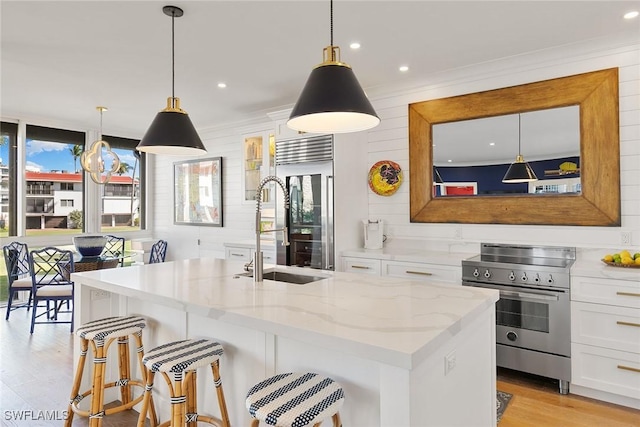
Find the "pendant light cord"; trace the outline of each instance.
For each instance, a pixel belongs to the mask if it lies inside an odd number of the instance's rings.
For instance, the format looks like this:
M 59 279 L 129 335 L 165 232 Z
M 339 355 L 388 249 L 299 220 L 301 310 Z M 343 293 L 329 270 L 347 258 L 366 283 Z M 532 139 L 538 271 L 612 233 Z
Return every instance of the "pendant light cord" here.
M 519 130 L 518 137 L 518 155 L 519 155 L 523 154 L 521 152 L 521 114 L 518 114 L 518 127 L 519 125 L 518 132 Z
M 175 11 L 172 11 L 172 107 L 175 107 Z
M 333 46 L 333 0 L 330 0 L 330 45 Z
M 102 136 L 103 120 L 103 108 L 100 108 L 100 124 L 99 131 L 98 140 L 102 140 Z

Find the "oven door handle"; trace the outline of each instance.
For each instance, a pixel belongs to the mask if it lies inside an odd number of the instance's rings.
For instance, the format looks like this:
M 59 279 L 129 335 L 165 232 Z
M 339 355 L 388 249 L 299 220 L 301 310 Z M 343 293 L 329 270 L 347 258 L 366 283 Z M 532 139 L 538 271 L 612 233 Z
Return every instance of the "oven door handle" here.
M 549 301 L 555 301 L 559 300 L 558 295 L 553 294 L 541 293 L 533 293 L 519 292 L 500 290 L 500 296 L 512 297 L 525 298 L 536 300 Z

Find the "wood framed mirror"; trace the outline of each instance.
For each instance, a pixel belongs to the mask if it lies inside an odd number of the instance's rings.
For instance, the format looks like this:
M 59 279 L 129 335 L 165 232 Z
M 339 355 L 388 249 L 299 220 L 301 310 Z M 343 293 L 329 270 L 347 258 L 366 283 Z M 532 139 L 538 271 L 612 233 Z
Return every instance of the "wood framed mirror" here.
M 488 91 L 409 104 L 410 222 L 437 223 L 473 223 L 606 226 L 621 226 L 618 68 L 612 68 L 593 72 Z M 434 197 L 432 168 L 433 148 L 432 126 L 436 124 L 561 107 L 579 105 L 580 127 L 580 160 L 581 194 L 538 194 Z

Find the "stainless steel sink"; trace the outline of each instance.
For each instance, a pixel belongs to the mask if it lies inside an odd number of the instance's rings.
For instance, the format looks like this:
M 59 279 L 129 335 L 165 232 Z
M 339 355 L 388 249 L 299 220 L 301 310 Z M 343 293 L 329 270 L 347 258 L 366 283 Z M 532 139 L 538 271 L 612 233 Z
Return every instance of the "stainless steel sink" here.
M 327 278 L 322 276 L 308 275 L 298 274 L 294 273 L 275 270 L 265 270 L 263 274 L 263 280 L 269 280 L 283 282 L 294 284 L 305 284 L 320 280 Z M 239 274 L 239 276 L 253 277 L 253 271 Z

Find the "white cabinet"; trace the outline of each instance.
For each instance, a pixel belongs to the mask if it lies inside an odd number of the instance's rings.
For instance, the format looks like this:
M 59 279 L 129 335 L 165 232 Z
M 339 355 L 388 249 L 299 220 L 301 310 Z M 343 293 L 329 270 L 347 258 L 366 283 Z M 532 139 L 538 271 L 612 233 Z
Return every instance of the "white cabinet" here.
M 461 283 L 461 267 L 455 267 L 422 263 L 405 262 L 397 261 L 382 261 L 382 275 L 387 276 L 409 278 L 413 280 L 423 280 L 437 284 L 440 283 Z
M 461 284 L 461 266 L 456 266 L 438 265 L 434 264 L 399 261 L 394 261 L 372 258 L 348 257 L 342 256 L 342 269 L 346 272 L 405 278 L 413 280 L 421 280 L 436 284 L 444 284 L 448 283 Z
M 242 247 L 225 247 L 225 258 L 228 259 L 243 261 L 247 261 L 251 260 L 252 256 L 251 254 L 252 250 L 250 248 Z
M 640 274 L 636 280 L 623 280 L 597 277 L 572 277 L 571 291 L 572 295 L 571 314 L 572 328 L 572 392 L 640 409 Z
M 354 273 L 369 274 L 379 276 L 381 273 L 381 261 L 378 259 L 361 258 L 351 257 L 342 257 L 343 267 L 343 271 L 348 272 Z
M 238 244 L 236 247 L 232 244 L 225 244 L 225 258 L 227 259 L 248 262 L 252 260 L 255 249 L 255 245 L 243 244 Z M 273 244 L 266 244 L 262 241 L 261 245 L 261 249 L 263 253 L 263 264 L 277 264 L 276 251 Z

